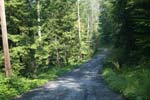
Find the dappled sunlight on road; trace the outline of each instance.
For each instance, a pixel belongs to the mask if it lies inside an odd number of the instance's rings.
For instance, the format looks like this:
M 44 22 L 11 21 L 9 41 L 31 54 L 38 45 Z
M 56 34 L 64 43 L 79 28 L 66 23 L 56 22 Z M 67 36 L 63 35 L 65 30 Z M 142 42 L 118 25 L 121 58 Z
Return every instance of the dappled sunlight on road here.
M 119 95 L 118 95 L 106 87 L 103 83 L 103 81 L 101 77 L 98 73 L 102 66 L 102 60 L 104 59 L 105 55 L 105 53 L 104 53 L 95 57 L 91 60 L 88 62 L 82 65 L 81 66 L 81 67 L 76 69 L 71 72 L 67 73 L 63 76 L 59 78 L 55 81 L 51 81 L 39 88 L 35 89 L 30 92 L 23 95 L 19 98 L 16 100 L 125 100 Z M 106 52 L 106 50 L 103 51 Z

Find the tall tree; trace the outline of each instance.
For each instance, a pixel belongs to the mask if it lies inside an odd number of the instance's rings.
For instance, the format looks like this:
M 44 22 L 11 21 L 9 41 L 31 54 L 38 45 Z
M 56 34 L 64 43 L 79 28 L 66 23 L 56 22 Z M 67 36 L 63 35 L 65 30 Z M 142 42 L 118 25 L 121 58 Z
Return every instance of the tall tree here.
M 78 8 L 77 6 L 78 10 L 78 28 L 79 40 L 80 45 L 81 43 L 81 27 L 80 14 L 80 0 L 78 0 L 77 2 Z
M 4 0 L 1 0 L 0 3 L 0 10 L 1 14 L 0 15 L 1 23 L 2 33 L 3 47 L 4 54 L 5 60 L 5 68 L 6 76 L 9 77 L 12 75 L 11 68 L 10 60 L 9 51 L 8 43 L 7 30 L 6 20 L 5 9 Z
M 38 32 L 39 38 L 41 41 L 41 30 L 40 21 L 41 23 L 40 15 L 41 17 L 40 12 L 40 0 L 37 0 L 37 15 L 38 19 L 37 17 L 38 25 Z

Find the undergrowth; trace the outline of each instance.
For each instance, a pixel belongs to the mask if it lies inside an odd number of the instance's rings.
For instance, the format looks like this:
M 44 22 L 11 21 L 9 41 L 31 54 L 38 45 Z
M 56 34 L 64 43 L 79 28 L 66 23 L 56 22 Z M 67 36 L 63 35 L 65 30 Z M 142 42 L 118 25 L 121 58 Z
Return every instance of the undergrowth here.
M 146 68 L 138 69 L 128 68 L 124 68 L 120 69 L 120 71 L 114 69 L 107 66 L 105 69 L 104 69 L 102 74 L 104 78 L 108 84 L 112 89 L 121 93 L 130 100 L 150 100 L 150 94 L 149 96 L 150 90 L 150 69 Z
M 70 65 L 72 66 L 60 67 L 54 67 L 50 69 L 43 73 L 44 72 L 39 73 L 39 74 L 35 79 L 31 79 L 22 77 L 14 76 L 10 78 L 5 78 L 5 75 L 1 73 L 0 74 L 0 100 L 9 100 L 20 95 L 21 94 L 26 92 L 34 88 L 42 85 L 51 80 L 53 80 L 60 76 L 61 75 L 79 66 L 80 65 Z

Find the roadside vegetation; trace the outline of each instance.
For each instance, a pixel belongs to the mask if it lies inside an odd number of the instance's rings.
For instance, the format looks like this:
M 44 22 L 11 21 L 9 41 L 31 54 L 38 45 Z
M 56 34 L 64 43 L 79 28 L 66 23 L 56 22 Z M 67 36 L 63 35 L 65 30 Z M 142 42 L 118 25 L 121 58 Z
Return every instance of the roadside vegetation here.
M 114 90 L 120 93 L 130 100 L 150 100 L 150 63 L 150 26 L 150 14 L 150 1 L 148 0 L 101 0 L 101 6 L 104 10 L 101 10 L 100 21 L 100 25 L 101 38 L 100 40 L 103 45 L 111 45 L 111 49 L 107 58 L 104 64 L 104 69 L 102 73 L 103 76 L 109 86 Z
M 150 98 L 149 94 L 150 92 L 150 69 L 144 68 L 140 69 L 142 68 L 131 68 L 127 66 L 124 66 L 129 68 L 122 68 L 118 71 L 117 69 L 111 67 L 115 67 L 109 64 L 105 64 L 104 69 L 102 73 L 102 75 L 104 78 L 106 82 L 110 87 L 112 89 L 119 93 L 120 93 L 126 97 L 127 99 L 132 100 L 149 100 Z
M 76 64 L 75 65 L 62 67 L 55 67 L 51 68 L 46 71 L 38 73 L 39 74 L 35 77 L 37 78 L 29 78 L 13 76 L 10 78 L 5 78 L 5 75 L 4 74 L 0 74 L 0 100 L 9 100 L 22 94 L 23 93 L 24 93 L 39 86 L 41 86 L 48 82 L 49 81 L 56 79 L 65 73 L 70 71 L 78 67 L 80 65 Z

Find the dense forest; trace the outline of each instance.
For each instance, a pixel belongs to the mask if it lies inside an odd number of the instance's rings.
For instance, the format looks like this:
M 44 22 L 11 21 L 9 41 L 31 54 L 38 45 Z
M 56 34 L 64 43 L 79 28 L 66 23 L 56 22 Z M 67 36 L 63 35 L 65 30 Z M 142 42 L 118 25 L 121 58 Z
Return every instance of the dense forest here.
M 4 58 L 2 36 L 0 34 L 0 100 L 8 100 L 47 82 L 48 80 L 52 80 L 66 72 L 69 71 L 90 59 L 97 54 L 100 48 L 109 48 L 106 60 L 104 62 L 104 68 L 102 75 L 110 87 L 114 90 L 123 94 L 127 98 L 133 100 L 149 100 L 150 98 L 149 94 L 150 90 L 150 51 L 150 0 L 5 0 L 5 6 L 8 36 L 10 59 L 11 66 L 10 73 L 10 77 L 6 77 L 5 72 L 7 69 L 5 65 Z M 2 30 L 0 30 L 2 35 Z
M 79 22 L 81 25 L 80 35 L 78 31 L 78 14 L 77 10 L 76 1 L 72 0 L 73 1 L 61 1 L 57 0 L 53 1 L 45 0 L 46 1 L 24 0 L 20 1 L 16 0 L 6 1 L 6 11 L 8 27 L 8 32 L 10 52 L 11 62 L 12 66 L 12 70 L 16 75 L 20 75 L 28 77 L 34 77 L 39 71 L 46 70 L 48 66 L 63 66 L 68 65 L 75 62 L 80 62 L 79 58 L 86 59 L 90 57 L 93 52 L 92 47 L 90 47 L 96 45 L 88 43 L 88 42 L 96 40 L 94 36 L 95 35 L 90 33 L 94 33 L 96 25 L 92 25 L 90 31 L 87 35 L 87 29 L 85 23 Z M 87 20 L 88 14 L 81 14 L 81 21 Z M 90 24 L 94 24 L 97 19 L 93 17 Z M 3 59 L 2 57 L 1 67 L 4 68 Z M 1 51 L 1 55 L 3 55 L 2 53 Z M 83 9 L 82 5 L 81 6 Z
M 104 65 L 106 68 L 103 73 L 103 75 L 110 86 L 117 91 L 121 92 L 122 94 L 132 100 L 149 100 L 150 98 L 149 94 L 150 90 L 150 68 L 149 70 L 150 62 L 150 1 L 148 0 L 101 0 L 100 26 L 101 39 L 101 43 L 106 45 L 111 46 L 111 52 L 108 57 Z
M 91 58 L 96 50 L 96 43 L 98 35 L 98 29 L 97 31 L 99 15 L 98 17 L 99 9 L 99 4 L 97 0 L 92 1 L 88 0 L 89 1 L 64 0 L 5 0 L 6 17 L 7 21 L 8 36 L 11 66 L 11 72 L 12 74 L 10 79 L 5 78 L 5 71 L 2 41 L 2 37 L 1 35 L 0 52 L 0 83 L 0 98 L 4 99 L 4 100 L 17 95 L 41 84 L 48 80 L 56 78 L 58 75 L 63 73 L 71 69 L 75 66 L 77 66 L 81 63 L 86 61 Z

